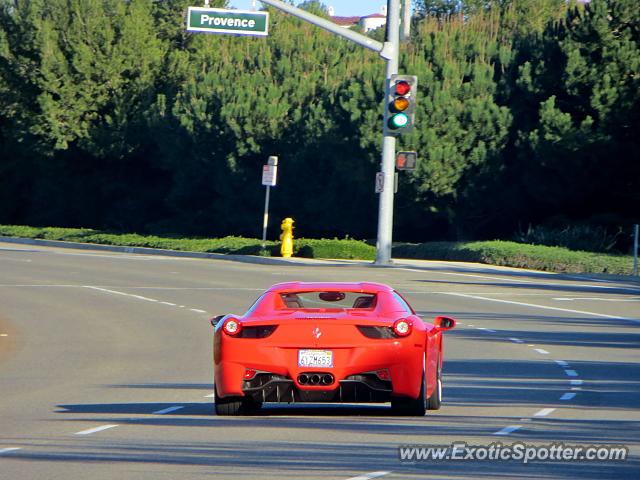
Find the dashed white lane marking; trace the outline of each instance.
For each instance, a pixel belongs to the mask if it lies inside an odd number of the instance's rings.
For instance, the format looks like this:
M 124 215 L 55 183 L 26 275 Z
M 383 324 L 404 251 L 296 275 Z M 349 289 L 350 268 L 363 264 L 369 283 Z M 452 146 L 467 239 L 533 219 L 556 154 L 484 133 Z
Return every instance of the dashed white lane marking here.
M 577 377 L 578 375 L 576 371 L 575 370 L 567 369 L 565 370 L 564 370 L 566 375 L 572 377 Z
M 570 379 L 570 384 L 573 385 L 581 385 L 583 384 L 583 380 L 577 379 L 572 379 L 571 381 Z
M 493 435 L 497 435 L 504 436 L 508 435 L 522 427 L 521 425 L 512 425 L 504 428 L 494 433 Z
M 524 341 L 520 339 L 514 337 L 510 337 L 512 338 L 509 338 L 509 340 L 515 343 L 521 344 L 525 342 Z
M 1 335 L 0 333 L 0 337 L 8 337 L 8 334 L 4 333 L 2 333 Z
M 564 401 L 570 400 L 574 398 L 576 395 L 576 393 L 570 392 L 566 392 L 568 393 L 564 393 L 559 399 L 559 400 Z
M 553 408 L 545 408 L 540 410 L 534 414 L 534 417 L 543 417 L 548 415 L 557 409 Z
M 215 393 L 210 393 L 212 394 L 205 395 L 205 398 L 213 398 L 215 397 Z
M 496 331 L 494 330 L 483 327 L 477 327 L 477 329 L 490 333 L 496 333 Z
M 157 303 L 180 308 L 187 308 L 183 305 L 179 305 L 169 302 L 159 301 L 159 300 L 134 294 L 127 293 L 115 290 L 108 289 L 100 287 L 86 285 L 82 288 L 86 288 L 99 291 L 106 293 L 124 296 L 140 300 Z M 189 308 L 189 310 L 198 313 L 208 313 L 204 310 L 198 309 L 193 308 Z
M 92 286 L 83 286 L 86 288 L 113 294 L 125 296 L 135 298 L 141 300 L 153 302 L 158 302 L 158 300 L 138 295 L 131 294 L 113 290 Z
M 184 406 L 174 406 L 153 412 L 152 413 L 154 414 L 161 415 L 170 413 L 184 408 Z
M 98 427 L 81 431 L 80 432 L 76 432 L 75 435 L 88 435 L 99 432 L 105 430 L 117 427 L 119 425 L 115 424 L 108 424 L 110 425 L 105 425 Z
M 381 477 L 387 475 L 391 473 L 390 471 L 376 471 L 378 472 L 373 472 L 362 475 L 356 477 L 352 477 L 346 480 L 370 480 Z
M 535 349 L 533 349 L 537 352 L 544 355 L 548 355 L 549 353 L 549 352 L 543 349 L 537 348 Z
M 8 447 L 10 448 L 6 448 L 0 449 L 0 454 L 1 454 L 7 453 L 19 450 L 21 450 L 21 448 L 17 447 Z
M 555 363 L 562 367 L 567 367 L 569 366 L 568 362 L 567 362 L 563 360 L 555 360 Z
M 516 305 L 541 309 L 565 312 L 566 313 L 570 313 L 593 316 L 603 318 L 631 321 L 636 323 L 640 323 L 640 319 L 598 313 L 585 311 L 568 309 L 520 302 L 484 297 L 476 295 L 471 295 L 454 292 L 445 292 L 446 295 L 462 297 L 494 302 Z

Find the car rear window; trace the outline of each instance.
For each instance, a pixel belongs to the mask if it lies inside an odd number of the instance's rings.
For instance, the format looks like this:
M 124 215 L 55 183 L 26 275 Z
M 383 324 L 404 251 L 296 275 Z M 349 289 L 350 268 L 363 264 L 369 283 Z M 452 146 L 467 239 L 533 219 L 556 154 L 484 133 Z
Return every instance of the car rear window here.
M 375 307 L 377 299 L 377 294 L 357 292 L 325 291 L 311 291 L 307 292 L 293 292 L 281 293 L 280 296 L 285 309 L 371 309 Z

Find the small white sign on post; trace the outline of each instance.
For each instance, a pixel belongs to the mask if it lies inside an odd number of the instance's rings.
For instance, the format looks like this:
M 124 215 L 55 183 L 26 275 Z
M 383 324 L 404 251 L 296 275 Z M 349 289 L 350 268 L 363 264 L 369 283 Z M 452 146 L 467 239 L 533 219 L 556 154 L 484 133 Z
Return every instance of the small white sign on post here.
M 276 186 L 277 182 L 277 165 L 264 165 L 262 175 L 262 185 L 271 187 Z
M 276 186 L 277 180 L 277 173 L 278 157 L 273 155 L 269 156 L 267 164 L 263 166 L 262 179 L 262 185 L 266 186 L 265 191 L 265 205 L 263 221 L 262 246 L 264 250 L 265 247 L 266 236 L 268 223 L 269 201 L 270 188 Z
M 384 190 L 384 173 L 382 172 L 378 172 L 376 173 L 375 182 L 375 193 L 382 193 Z

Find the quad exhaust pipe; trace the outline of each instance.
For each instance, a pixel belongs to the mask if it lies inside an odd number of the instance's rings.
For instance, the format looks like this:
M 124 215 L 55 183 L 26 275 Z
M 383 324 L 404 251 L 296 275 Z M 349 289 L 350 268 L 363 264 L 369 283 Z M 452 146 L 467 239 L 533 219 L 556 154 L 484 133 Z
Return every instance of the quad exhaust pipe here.
M 334 376 L 331 374 L 315 374 L 317 373 L 309 374 L 303 373 L 298 376 L 297 380 L 300 385 L 309 385 L 313 386 L 320 385 L 330 385 L 334 383 Z

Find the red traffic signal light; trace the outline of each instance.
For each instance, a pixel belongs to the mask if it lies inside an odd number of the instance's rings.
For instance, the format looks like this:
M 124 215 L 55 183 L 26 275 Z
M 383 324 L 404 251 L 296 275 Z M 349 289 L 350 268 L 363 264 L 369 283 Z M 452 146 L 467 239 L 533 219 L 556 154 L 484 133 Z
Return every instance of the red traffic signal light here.
M 403 96 L 408 94 L 411 90 L 411 86 L 407 81 L 401 80 L 403 81 L 398 81 L 395 85 L 395 92 L 397 95 L 401 95 Z

